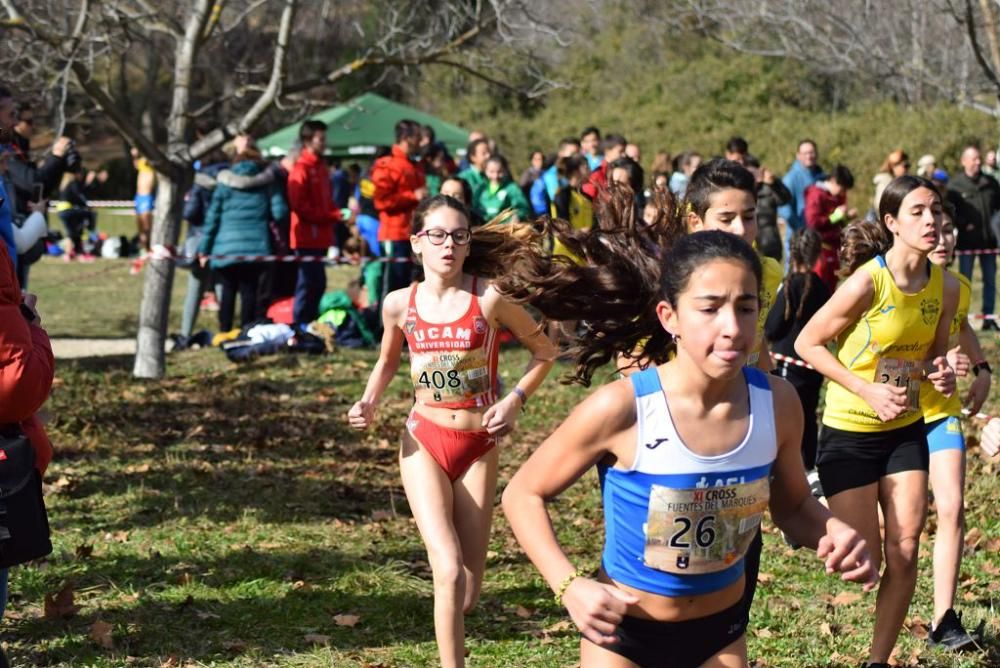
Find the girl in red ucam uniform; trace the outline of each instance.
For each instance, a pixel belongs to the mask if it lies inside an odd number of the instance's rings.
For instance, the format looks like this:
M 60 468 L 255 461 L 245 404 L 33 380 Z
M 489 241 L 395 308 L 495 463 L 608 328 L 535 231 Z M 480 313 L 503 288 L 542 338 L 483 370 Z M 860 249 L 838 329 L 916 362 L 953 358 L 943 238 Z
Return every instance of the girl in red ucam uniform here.
M 515 236 L 533 233 L 525 226 L 492 223 L 472 231 L 466 206 L 448 196 L 436 196 L 422 203 L 415 212 L 411 244 L 424 269 L 425 281 L 388 294 L 383 305 L 384 332 L 380 356 L 361 398 L 348 413 L 351 426 L 362 429 L 371 425 L 378 401 L 399 367 L 403 340 L 408 345 L 415 402 L 406 424 L 400 451 L 401 474 L 408 502 L 426 548 L 433 575 L 435 634 L 443 667 L 464 666 L 464 614 L 471 610 L 478 598 L 485 566 L 497 476 L 499 438 L 514 429 L 517 415 L 547 374 L 557 354 L 538 325 L 524 309 L 502 297 L 487 280 L 508 268 L 511 250 L 522 247 Z M 504 398 L 498 397 L 498 331 L 506 326 L 533 355 L 524 375 Z

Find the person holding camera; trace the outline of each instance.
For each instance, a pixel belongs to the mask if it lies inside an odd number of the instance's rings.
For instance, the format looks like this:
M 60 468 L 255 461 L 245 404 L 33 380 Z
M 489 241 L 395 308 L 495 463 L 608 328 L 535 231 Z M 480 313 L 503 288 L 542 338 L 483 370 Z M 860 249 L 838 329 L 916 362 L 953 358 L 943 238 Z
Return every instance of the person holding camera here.
M 19 113 L 12 91 L 0 84 L 0 127 L 6 137 L 0 143 L 12 145 L 13 153 L 7 164 L 7 177 L 14 187 L 6 192 L 12 199 L 15 226 L 25 220 L 59 185 L 62 175 L 74 160 L 78 163 L 80 158 L 73 141 L 68 137 L 62 136 L 55 141 L 50 152 L 40 165 L 33 162 L 24 147 L 30 144 L 30 139 L 14 132 L 15 126 L 25 129 L 25 124 L 18 121 Z M 27 288 L 29 267 L 43 255 L 45 250 L 45 240 L 40 238 L 31 249 L 19 251 L 17 263 L 17 279 L 22 288 Z M 33 128 L 33 117 L 27 126 Z

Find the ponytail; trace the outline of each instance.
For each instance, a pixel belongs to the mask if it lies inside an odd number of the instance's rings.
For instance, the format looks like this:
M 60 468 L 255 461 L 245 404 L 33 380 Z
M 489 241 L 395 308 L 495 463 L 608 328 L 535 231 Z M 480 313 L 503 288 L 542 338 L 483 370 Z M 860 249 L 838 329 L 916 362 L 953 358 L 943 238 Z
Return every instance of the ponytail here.
M 852 223 L 844 230 L 839 251 L 840 267 L 839 273 L 840 277 L 846 278 L 853 274 L 857 269 L 876 256 L 885 254 L 892 246 L 892 237 L 882 221 L 872 223 L 861 219 Z
M 655 311 L 657 303 L 663 299 L 660 259 L 684 233 L 669 194 L 657 192 L 650 201 L 657 209 L 653 224 L 647 226 L 636 214 L 633 193 L 629 187 L 612 184 L 601 198 L 597 227 L 589 230 L 576 230 L 565 220 L 541 218 L 541 237 L 553 236 L 575 257 L 551 254 L 539 243 L 525 239 L 502 250 L 496 260 L 505 270 L 495 278 L 495 286 L 508 299 L 533 306 L 549 321 L 579 320 L 586 331 L 580 336 L 572 338 L 570 352 L 576 362 L 576 372 L 565 381 L 589 386 L 596 370 L 619 356 L 632 358 L 641 347 L 643 359 L 655 363 L 665 363 L 674 349 L 672 340 L 659 323 Z
M 783 279 L 783 288 L 785 295 L 785 308 L 783 317 L 786 321 L 790 319 L 792 306 L 790 298 L 790 292 L 791 282 L 796 264 L 809 270 L 814 266 L 821 252 L 822 242 L 818 232 L 810 228 L 804 228 L 795 232 L 789 241 L 789 257 L 790 271 L 786 273 Z M 802 296 L 795 314 L 796 320 L 801 318 L 804 306 L 812 285 L 812 281 L 806 281 Z

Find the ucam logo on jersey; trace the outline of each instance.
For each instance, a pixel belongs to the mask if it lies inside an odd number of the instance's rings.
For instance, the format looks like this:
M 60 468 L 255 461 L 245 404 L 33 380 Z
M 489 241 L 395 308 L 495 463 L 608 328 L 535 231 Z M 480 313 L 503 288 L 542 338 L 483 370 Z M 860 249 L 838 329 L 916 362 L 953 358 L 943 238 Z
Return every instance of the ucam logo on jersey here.
M 442 327 L 434 326 L 413 330 L 414 337 L 417 342 L 441 340 L 448 339 L 456 339 L 464 341 L 471 341 L 472 329 L 447 325 Z

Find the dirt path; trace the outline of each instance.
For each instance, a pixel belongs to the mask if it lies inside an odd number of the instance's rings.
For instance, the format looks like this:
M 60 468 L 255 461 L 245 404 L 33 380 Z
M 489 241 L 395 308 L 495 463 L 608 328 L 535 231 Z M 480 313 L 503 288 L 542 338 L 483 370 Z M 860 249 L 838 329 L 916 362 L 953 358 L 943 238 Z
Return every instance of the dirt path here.
M 116 355 L 135 355 L 136 343 L 135 338 L 104 339 L 72 338 L 52 338 L 51 343 L 55 357 L 65 359 L 88 357 Z

